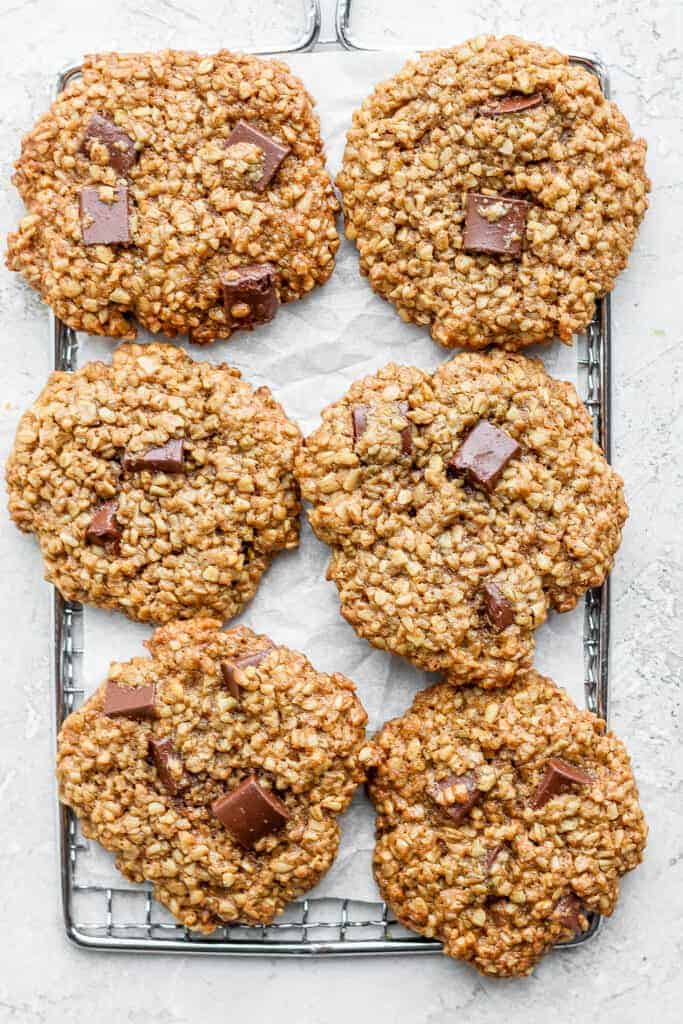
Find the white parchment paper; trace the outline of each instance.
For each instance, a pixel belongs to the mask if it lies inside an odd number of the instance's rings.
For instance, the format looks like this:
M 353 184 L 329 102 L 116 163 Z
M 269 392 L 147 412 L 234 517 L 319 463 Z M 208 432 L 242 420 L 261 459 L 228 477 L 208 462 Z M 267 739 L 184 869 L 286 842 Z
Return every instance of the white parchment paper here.
M 423 329 L 403 323 L 390 305 L 373 294 L 366 280 L 359 275 L 356 249 L 344 239 L 331 281 L 304 300 L 282 307 L 272 324 L 205 348 L 189 347 L 194 359 L 233 363 L 254 386 L 266 384 L 306 434 L 318 425 L 321 408 L 341 396 L 354 381 L 393 360 L 432 370 L 450 356 Z M 395 656 L 376 650 L 357 636 L 340 615 L 336 586 L 324 579 L 329 550 L 317 540 L 304 519 L 299 549 L 279 556 L 264 577 L 255 600 L 237 620 L 280 643 L 303 651 L 318 670 L 344 673 L 355 681 L 368 714 L 370 732 L 406 709 L 416 692 L 432 679 Z M 351 114 L 377 83 L 400 68 L 408 53 L 327 53 L 294 55 L 286 61 L 316 99 L 331 172 L 337 174 Z M 373 812 L 363 792 L 359 792 L 342 821 L 342 843 L 336 863 L 312 895 L 367 900 L 379 899 L 372 876 Z M 140 655 L 152 628 L 129 621 L 119 614 L 91 608 L 85 609 L 83 676 L 87 695 L 106 677 L 109 663 Z M 579 704 L 583 704 L 582 604 L 569 614 L 552 616 L 537 632 L 536 667 L 566 687 Z M 124 886 L 109 855 L 92 842 L 87 853 L 79 857 L 79 880 Z M 577 383 L 577 351 L 557 343 L 539 353 L 553 375 Z M 110 358 L 112 342 L 81 335 L 80 361 Z

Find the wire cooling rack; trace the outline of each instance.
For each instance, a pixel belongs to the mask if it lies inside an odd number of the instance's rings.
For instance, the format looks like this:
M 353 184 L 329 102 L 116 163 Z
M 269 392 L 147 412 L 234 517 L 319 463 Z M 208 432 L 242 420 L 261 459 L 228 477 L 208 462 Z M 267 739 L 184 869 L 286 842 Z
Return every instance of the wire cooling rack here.
M 179 925 L 166 910 L 152 898 L 150 886 L 92 884 L 81 881 L 83 859 L 88 857 L 88 844 L 72 811 L 59 805 L 59 835 L 62 901 L 66 934 L 76 945 L 95 950 L 247 956 L 351 956 L 434 953 L 441 951 L 441 943 L 417 936 L 398 923 L 384 903 L 338 899 L 304 899 L 291 904 L 275 923 L 261 926 L 225 925 L 207 937 Z M 610 459 L 610 359 L 611 331 L 609 297 L 599 301 L 594 320 L 576 342 L 580 391 L 593 420 L 595 437 Z M 64 601 L 55 589 L 53 599 L 53 647 L 52 670 L 57 725 L 82 702 L 83 614 L 81 605 Z M 608 707 L 609 584 L 586 594 L 583 636 L 585 706 L 606 720 Z M 55 370 L 75 371 L 78 357 L 78 338 L 74 331 L 51 314 L 50 327 Z M 289 48 L 268 53 L 312 50 L 319 40 L 321 24 L 320 0 L 304 0 L 305 24 L 299 37 Z M 352 37 L 349 27 L 352 0 L 339 0 L 336 13 L 336 46 L 351 50 L 367 49 Z M 608 95 L 608 77 L 604 65 L 595 57 L 580 55 L 571 57 L 597 75 L 604 93 Z M 593 914 L 586 932 L 562 946 L 576 946 L 590 939 L 599 929 L 600 917 Z M 58 75 L 57 92 L 62 91 L 81 71 L 76 64 Z

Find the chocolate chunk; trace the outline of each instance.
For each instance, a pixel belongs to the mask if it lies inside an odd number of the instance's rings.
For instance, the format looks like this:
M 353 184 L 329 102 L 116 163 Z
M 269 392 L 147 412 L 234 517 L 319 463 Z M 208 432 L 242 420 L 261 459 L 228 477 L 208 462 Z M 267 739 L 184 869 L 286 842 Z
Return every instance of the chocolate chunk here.
M 235 662 L 220 662 L 221 671 L 223 680 L 227 686 L 232 696 L 238 701 L 240 697 L 240 688 L 236 676 L 236 672 L 237 666 Z
M 473 484 L 482 488 L 488 492 L 492 492 L 508 462 L 520 452 L 520 445 L 506 433 L 483 418 L 473 428 L 448 464 L 448 472 L 455 474 L 464 474 Z
M 150 736 L 148 741 L 149 751 L 153 759 L 159 778 L 164 786 L 172 795 L 176 795 L 183 785 L 182 772 L 182 761 L 174 747 L 171 737 L 155 738 Z
M 487 196 L 471 192 L 466 197 L 466 211 L 463 246 L 466 251 L 490 254 L 520 256 L 525 234 L 526 216 L 530 204 L 524 200 L 497 196 Z
M 543 100 L 542 95 L 537 93 L 529 95 L 511 93 L 498 99 L 491 100 L 486 104 L 479 108 L 479 113 L 484 116 L 496 116 L 523 111 L 534 108 L 542 104 Z
M 85 187 L 80 190 L 80 210 L 83 241 L 85 245 L 124 243 L 130 242 L 130 235 L 128 211 L 128 190 L 126 186 L 120 186 L 114 189 L 115 197 L 114 202 L 105 202 L 100 199 L 100 187 Z
M 117 542 L 121 536 L 121 528 L 116 519 L 117 503 L 112 499 L 97 508 L 86 530 L 86 540 L 91 543 L 103 545 L 112 542 Z
M 172 439 L 162 446 L 151 448 L 141 453 L 125 453 L 121 464 L 124 471 L 131 472 L 144 470 L 155 471 L 161 471 L 171 474 L 181 473 L 184 469 L 184 440 Z
M 262 837 L 282 828 L 289 819 L 290 815 L 284 803 L 271 792 L 262 787 L 256 778 L 252 776 L 229 793 L 215 800 L 211 806 L 214 814 L 240 844 L 246 848 L 251 848 Z
M 555 910 L 563 927 L 571 930 L 576 935 L 583 931 L 583 924 L 581 916 L 582 912 L 582 908 L 580 902 L 573 893 L 561 898 L 556 905 Z
M 273 647 L 269 646 L 265 650 L 233 660 L 221 662 L 221 671 L 225 682 L 231 694 L 235 699 L 239 699 L 240 695 L 240 688 L 237 678 L 237 672 L 243 670 L 248 667 L 257 665 L 269 654 Z
M 279 306 L 279 301 L 276 284 L 277 270 L 272 263 L 246 265 L 225 271 L 221 278 L 224 306 L 229 326 L 234 329 L 239 328 L 249 329 L 272 320 Z
M 266 190 L 272 181 L 285 158 L 291 151 L 289 147 L 285 146 L 243 121 L 239 121 L 226 141 L 226 148 L 239 143 L 248 143 L 256 146 L 263 152 L 263 174 L 252 186 L 255 191 L 262 192 Z
M 412 440 L 412 425 L 410 420 L 407 425 L 402 429 L 400 434 L 401 446 L 401 450 L 403 454 L 411 454 L 413 449 Z M 409 406 L 408 402 L 402 401 L 398 403 L 401 414 L 406 416 L 409 410 Z
M 452 775 L 428 788 L 427 792 L 437 804 L 445 810 L 453 820 L 455 824 L 459 824 L 463 821 L 482 794 L 477 787 L 475 775 L 470 772 L 460 776 Z
M 352 408 L 351 415 L 353 438 L 354 446 L 367 428 L 368 406 L 360 405 Z M 403 454 L 411 454 L 413 450 L 412 437 L 412 425 L 409 421 L 406 426 L 401 429 L 400 436 L 401 450 Z M 400 414 L 406 416 L 409 409 L 409 403 L 402 401 L 397 403 Z
M 482 588 L 484 596 L 484 603 L 487 614 L 492 623 L 500 630 L 507 628 L 514 620 L 513 610 L 507 599 L 495 583 L 491 582 L 485 582 Z
M 110 717 L 123 716 L 137 718 L 144 718 L 153 717 L 155 705 L 155 684 L 150 684 L 135 688 L 122 687 L 110 680 L 107 684 L 103 708 L 104 714 Z
M 541 808 L 553 797 L 565 791 L 573 784 L 585 786 L 593 784 L 593 777 L 579 768 L 559 758 L 551 758 L 547 765 L 544 776 L 539 785 L 534 796 L 531 801 L 531 806 L 535 809 Z
M 134 140 L 115 124 L 100 114 L 96 113 L 92 117 L 87 126 L 81 147 L 82 151 L 90 155 L 93 143 L 99 143 L 107 148 L 109 155 L 109 163 L 112 168 L 123 175 L 135 164 L 137 157 Z
M 484 858 L 484 867 L 486 872 L 489 873 L 492 867 L 499 855 L 504 849 L 504 845 L 498 845 L 488 850 Z
M 363 406 L 357 406 L 352 409 L 351 415 L 352 421 L 353 440 L 355 444 L 367 428 L 367 407 Z

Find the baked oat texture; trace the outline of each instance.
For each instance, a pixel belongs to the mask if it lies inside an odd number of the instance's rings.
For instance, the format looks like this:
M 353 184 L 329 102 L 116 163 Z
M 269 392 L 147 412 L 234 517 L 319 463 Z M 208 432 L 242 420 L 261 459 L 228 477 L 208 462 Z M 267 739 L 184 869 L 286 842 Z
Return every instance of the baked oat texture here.
M 366 716 L 351 681 L 341 675 L 316 672 L 303 654 L 275 646 L 261 663 L 243 670 L 239 704 L 226 687 L 219 667 L 222 659 L 238 658 L 266 649 L 272 642 L 241 626 L 222 633 L 216 620 L 195 620 L 190 623 L 175 622 L 157 630 L 147 644 L 152 657 L 111 664 L 109 678 L 125 688 L 156 684 L 156 719 L 145 721 L 103 715 L 104 685 L 63 724 L 59 735 L 57 769 L 61 800 L 75 810 L 85 834 L 116 854 L 117 868 L 132 882 L 152 881 L 155 896 L 185 926 L 208 933 L 224 922 L 269 922 L 292 900 L 315 885 L 333 862 L 341 836 L 336 818 L 348 805 L 363 774 L 358 755 L 365 735 Z M 242 849 L 211 811 L 212 802 L 253 773 L 284 802 L 291 817 L 282 830 L 263 837 L 251 850 Z M 187 783 L 176 797 L 170 796 L 148 756 L 149 736 L 172 738 Z
M 612 565 L 627 514 L 620 477 L 611 469 L 593 438 L 590 418 L 572 385 L 548 376 L 540 360 L 496 350 L 489 353 L 461 353 L 431 375 L 419 369 L 392 365 L 354 384 L 343 398 L 323 411 L 322 424 L 304 443 L 295 466 L 304 497 L 314 504 L 309 516 L 315 533 L 333 549 L 328 574 L 339 589 L 342 614 L 374 646 L 400 654 L 425 670 L 447 670 L 450 683 L 500 686 L 531 664 L 534 629 L 543 622 L 549 609 L 569 611 L 587 588 L 601 584 Z M 488 420 L 522 445 L 521 455 L 510 460 L 492 494 L 448 474 L 447 463 L 480 419 Z M 512 608 L 514 620 L 506 629 L 496 629 L 485 612 L 482 586 L 494 582 Z M 353 408 L 366 408 L 367 427 L 354 444 Z M 411 433 L 411 452 L 403 451 L 403 432 L 407 425 Z
M 218 279 L 229 268 L 268 261 L 277 267 L 279 298 L 283 303 L 299 298 L 330 277 L 339 241 L 334 221 L 338 206 L 324 162 L 323 147 L 311 97 L 283 62 L 222 51 L 212 56 L 169 50 L 158 53 L 93 55 L 85 58 L 82 77 L 68 86 L 23 141 L 14 180 L 29 211 L 8 241 L 7 266 L 22 273 L 61 319 L 75 329 L 125 339 L 136 338 L 135 320 L 146 329 L 172 337 L 189 332 L 194 343 L 230 337 Z M 132 244 L 83 246 L 78 191 L 85 186 L 110 187 L 128 182 Z M 244 120 L 292 149 L 273 181 L 264 193 L 254 191 L 249 169 L 260 153 L 254 146 L 223 147 L 237 121 Z M 101 145 L 94 160 L 80 150 L 86 128 L 93 114 L 102 114 L 135 140 L 138 161 L 122 176 L 110 166 L 106 148 Z
M 194 361 L 175 345 L 154 343 L 144 346 L 125 343 L 114 352 L 111 364 L 90 362 L 74 373 L 55 372 L 34 405 L 22 416 L 6 470 L 11 517 L 22 530 L 37 534 L 48 577 L 67 599 L 123 611 L 134 619 L 161 623 L 208 613 L 224 621 L 238 613 L 254 594 L 261 576 L 277 551 L 298 546 L 300 498 L 293 471 L 301 433 L 265 387 L 252 389 L 231 366 Z M 141 453 L 172 438 L 185 439 L 185 464 L 182 473 L 123 470 L 123 451 Z M 88 542 L 85 534 L 97 508 L 114 499 L 121 536 L 118 544 Z
M 456 690 L 443 683 L 419 693 L 407 714 L 387 723 L 360 755 L 370 771 L 369 792 L 378 813 L 374 871 L 382 896 L 405 926 L 443 941 L 445 954 L 470 962 L 482 973 L 493 975 L 526 975 L 554 943 L 572 938 L 573 929 L 562 922 L 558 902 L 572 896 L 583 909 L 611 915 L 617 901 L 620 877 L 641 862 L 647 831 L 628 755 L 622 742 L 605 729 L 604 722 L 586 710 L 579 710 L 561 688 L 532 670 L 506 689 L 493 692 L 474 687 Z M 470 772 L 474 773 L 481 796 L 459 826 L 426 792 L 432 784 Z M 573 787 L 534 810 L 530 804 L 550 757 L 559 757 L 582 768 L 595 779 L 589 787 Z M 582 912 L 581 929 L 589 923 Z
M 646 207 L 649 182 L 645 172 L 646 142 L 634 138 L 618 106 L 604 98 L 594 75 L 555 50 L 510 37 L 479 37 L 457 47 L 426 53 L 379 86 L 354 114 L 338 184 L 342 192 L 347 236 L 357 242 L 361 270 L 377 293 L 395 304 L 402 319 L 429 326 L 434 340 L 447 347 L 483 348 L 492 343 L 514 350 L 558 336 L 566 343 L 592 320 L 596 298 L 610 291 L 627 260 Z M 471 192 L 506 195 L 530 201 L 522 259 L 463 252 L 465 194 Z M 542 105 L 497 117 L 483 114 L 481 107 L 510 93 L 543 96 Z

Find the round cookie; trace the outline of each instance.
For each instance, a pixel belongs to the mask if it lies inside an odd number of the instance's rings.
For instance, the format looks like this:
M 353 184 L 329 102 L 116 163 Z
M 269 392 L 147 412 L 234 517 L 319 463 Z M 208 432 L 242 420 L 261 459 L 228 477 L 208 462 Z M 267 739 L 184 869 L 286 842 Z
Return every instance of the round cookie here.
M 647 205 L 646 143 L 634 137 L 617 106 L 603 97 L 596 76 L 557 51 L 511 37 L 479 37 L 457 47 L 425 53 L 375 89 L 354 114 L 338 184 L 342 194 L 347 236 L 357 242 L 361 270 L 377 293 L 395 304 L 402 319 L 429 326 L 433 339 L 447 347 L 482 348 L 494 343 L 514 350 L 558 336 L 567 342 L 593 319 L 596 298 L 610 291 L 627 261 Z
M 75 811 L 85 835 L 116 854 L 117 868 L 132 882 L 152 881 L 154 895 L 184 926 L 208 933 L 225 922 L 269 923 L 287 904 L 316 884 L 334 861 L 340 838 L 337 816 L 346 809 L 364 773 L 359 761 L 366 717 L 352 683 L 342 675 L 318 673 L 303 655 L 279 646 L 241 626 L 223 633 L 215 620 L 172 623 L 157 630 L 147 644 L 152 656 L 111 665 L 107 682 L 61 726 L 56 764 L 61 800 Z
M 578 709 L 562 689 L 532 670 L 508 688 L 493 692 L 474 687 L 456 690 L 444 683 L 419 693 L 407 714 L 387 723 L 360 755 L 370 772 L 369 792 L 378 813 L 374 873 L 382 895 L 403 925 L 443 941 L 445 954 L 470 962 L 484 975 L 527 975 L 552 944 L 571 938 L 588 927 L 587 910 L 611 915 L 617 901 L 620 877 L 640 862 L 648 834 L 626 748 L 594 714 Z
M 123 611 L 134 619 L 161 623 L 208 613 L 225 620 L 235 616 L 254 595 L 260 579 L 276 552 L 298 545 L 300 497 L 293 471 L 301 433 L 265 387 L 254 390 L 233 367 L 194 361 L 175 345 L 154 343 L 144 346 L 126 343 L 114 352 L 111 365 L 92 361 L 73 373 L 54 372 L 44 390 L 20 421 L 6 471 L 11 517 L 22 530 L 37 534 L 49 579 L 67 599 Z
M 569 611 L 587 588 L 601 584 L 611 567 L 627 514 L 620 477 L 611 469 L 593 438 L 590 417 L 571 384 L 549 377 L 540 361 L 498 350 L 487 353 L 462 353 L 430 375 L 420 369 L 391 365 L 354 384 L 342 399 L 322 412 L 322 425 L 306 440 L 297 459 L 296 471 L 304 497 L 314 504 L 309 517 L 315 533 L 333 549 L 327 576 L 337 583 L 343 616 L 373 645 L 404 656 L 424 670 L 447 670 L 449 682 L 500 686 L 532 662 L 534 629 L 544 621 L 548 610 Z
M 310 95 L 283 62 L 222 51 L 212 56 L 168 50 L 157 53 L 92 55 L 85 58 L 82 77 L 69 84 L 24 140 L 14 179 L 29 212 L 8 240 L 7 266 L 21 273 L 65 323 L 77 330 L 124 339 L 136 338 L 136 324 L 171 337 L 188 332 L 194 342 L 207 343 L 272 319 L 279 303 L 299 299 L 330 276 L 339 242 L 335 222 L 338 206 L 325 165 L 319 124 Z

